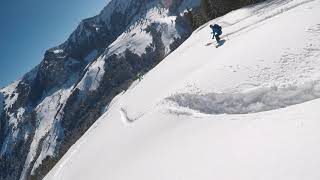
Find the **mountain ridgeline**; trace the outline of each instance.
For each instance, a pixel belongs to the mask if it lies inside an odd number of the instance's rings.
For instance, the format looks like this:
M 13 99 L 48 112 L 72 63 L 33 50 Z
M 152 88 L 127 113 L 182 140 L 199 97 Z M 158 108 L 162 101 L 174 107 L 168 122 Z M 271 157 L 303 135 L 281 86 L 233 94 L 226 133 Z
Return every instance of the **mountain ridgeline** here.
M 230 11 L 255 2 L 250 0 L 120 0 L 113 0 L 96 16 L 82 21 L 77 28 L 63 44 L 47 50 L 41 63 L 19 80 L 0 90 L 0 179 L 9 180 L 42 179 L 75 142 L 83 135 L 108 107 L 108 105 L 117 94 L 127 90 L 131 83 L 139 79 L 175 49 L 191 35 L 192 31 L 211 19 L 223 15 Z

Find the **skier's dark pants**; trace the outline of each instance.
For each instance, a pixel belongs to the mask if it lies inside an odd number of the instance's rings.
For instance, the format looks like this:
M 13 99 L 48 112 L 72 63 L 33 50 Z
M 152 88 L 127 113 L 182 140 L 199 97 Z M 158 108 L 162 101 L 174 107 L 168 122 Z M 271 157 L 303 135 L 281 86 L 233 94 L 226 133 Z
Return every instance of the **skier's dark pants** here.
M 220 41 L 220 39 L 219 35 L 215 35 L 216 40 L 219 41 Z
M 220 36 L 222 33 L 223 32 L 219 31 L 215 33 L 214 34 L 215 39 L 216 37 L 217 42 L 221 41 L 220 40 Z

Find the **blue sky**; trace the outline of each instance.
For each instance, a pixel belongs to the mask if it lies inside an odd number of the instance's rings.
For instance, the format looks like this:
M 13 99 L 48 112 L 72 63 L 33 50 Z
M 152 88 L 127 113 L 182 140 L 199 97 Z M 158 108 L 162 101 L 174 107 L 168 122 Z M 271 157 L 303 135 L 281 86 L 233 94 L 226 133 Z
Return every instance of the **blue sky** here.
M 39 64 L 43 57 L 45 50 L 64 42 L 82 19 L 96 15 L 102 10 L 109 0 L 1 0 L 0 5 L 0 88 L 19 78 L 38 64 Z

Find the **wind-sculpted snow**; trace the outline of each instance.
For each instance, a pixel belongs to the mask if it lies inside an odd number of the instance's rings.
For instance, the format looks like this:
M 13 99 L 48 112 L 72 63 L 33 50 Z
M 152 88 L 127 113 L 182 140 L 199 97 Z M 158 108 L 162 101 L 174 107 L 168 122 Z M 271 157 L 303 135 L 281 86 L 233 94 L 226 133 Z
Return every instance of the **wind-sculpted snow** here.
M 179 106 L 185 107 L 208 114 L 242 114 L 273 110 L 287 107 L 293 105 L 320 98 L 320 81 L 313 81 L 299 85 L 270 86 L 262 87 L 256 87 L 242 92 L 234 93 L 218 93 L 196 94 L 187 93 L 177 94 L 165 99 L 169 101 L 174 103 Z

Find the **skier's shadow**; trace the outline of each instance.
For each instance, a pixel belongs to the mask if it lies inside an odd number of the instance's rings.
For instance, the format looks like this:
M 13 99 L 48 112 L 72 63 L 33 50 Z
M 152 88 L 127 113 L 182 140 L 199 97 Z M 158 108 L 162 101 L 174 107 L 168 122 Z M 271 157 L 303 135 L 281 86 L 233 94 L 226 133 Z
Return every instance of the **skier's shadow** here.
M 226 40 L 222 39 L 224 40 L 220 40 L 217 44 L 216 47 L 219 47 L 225 44 Z

